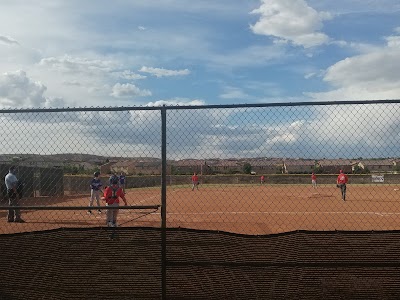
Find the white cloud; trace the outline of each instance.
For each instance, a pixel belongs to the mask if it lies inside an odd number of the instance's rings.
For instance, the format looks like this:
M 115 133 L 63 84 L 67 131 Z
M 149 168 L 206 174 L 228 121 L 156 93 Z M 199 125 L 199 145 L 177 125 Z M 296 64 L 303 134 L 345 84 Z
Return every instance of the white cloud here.
M 157 107 L 165 105 L 168 106 L 186 106 L 201 105 L 205 105 L 205 103 L 203 100 L 195 99 L 176 98 L 176 99 L 161 100 L 153 102 L 149 102 L 146 106 L 155 106 Z
M 400 49 L 400 36 L 390 36 L 386 38 L 387 44 L 389 49 L 390 48 L 395 48 Z
M 141 72 L 148 73 L 157 77 L 162 77 L 179 76 L 183 76 L 191 74 L 189 73 L 191 72 L 187 69 L 179 70 L 171 70 L 160 68 L 155 68 L 143 66 L 142 67 L 139 71 Z
M 114 68 L 118 66 L 112 61 L 102 60 L 98 59 L 98 60 L 84 58 L 78 57 L 74 57 L 67 55 L 62 56 L 64 57 L 50 57 L 41 59 L 38 65 L 42 66 L 55 69 L 61 72 L 72 73 L 80 72 L 81 73 L 95 74 L 107 72 L 111 71 Z
M 111 96 L 118 98 L 134 97 L 139 96 L 150 96 L 152 95 L 150 91 L 146 90 L 141 90 L 136 86 L 133 84 L 128 83 L 124 84 L 123 84 L 118 83 L 113 86 Z
M 15 72 L 5 73 L 0 76 L 0 106 L 10 108 L 20 108 L 43 107 L 64 107 L 64 100 L 61 98 L 49 98 L 44 95 L 47 89 L 47 87 L 40 82 L 34 81 L 27 76 L 26 72 L 20 70 Z
M 5 73 L 0 76 L 0 102 L 1 106 L 6 107 L 42 107 L 46 101 L 44 94 L 47 88 L 43 84 L 39 82 L 35 82 L 30 79 L 24 71 L 17 71 L 13 73 Z
M 281 41 L 288 41 L 296 45 L 307 48 L 320 45 L 329 42 L 329 37 L 320 31 L 323 26 L 323 21 L 332 17 L 327 13 L 318 12 L 311 7 L 303 0 L 262 0 L 262 5 L 250 13 L 262 15 L 256 23 L 250 27 L 253 32 L 261 35 L 272 36 Z
M 325 73 L 324 80 L 335 88 L 331 91 L 318 93 L 305 93 L 315 99 L 322 100 L 362 100 L 385 99 L 400 99 L 400 36 L 391 36 L 386 38 L 387 44 L 386 46 L 367 53 L 347 58 L 336 63 L 328 68 Z
M 121 78 L 129 80 L 136 80 L 145 79 L 148 77 L 143 75 L 135 73 L 129 70 L 124 70 L 126 71 L 120 72 L 115 73 Z

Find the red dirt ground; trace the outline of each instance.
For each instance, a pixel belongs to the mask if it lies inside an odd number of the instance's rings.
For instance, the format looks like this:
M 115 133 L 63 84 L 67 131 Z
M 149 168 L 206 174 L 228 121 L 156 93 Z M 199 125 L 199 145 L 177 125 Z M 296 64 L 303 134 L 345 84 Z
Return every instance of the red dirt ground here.
M 335 230 L 393 230 L 400 229 L 400 192 L 396 185 L 348 185 L 346 202 L 341 201 L 340 190 L 333 185 L 320 186 L 316 189 L 305 185 L 216 185 L 200 186 L 199 190 L 192 191 L 190 187 L 167 187 L 167 226 L 197 229 L 214 230 L 248 234 L 268 234 L 300 230 L 330 231 Z M 21 213 L 26 223 L 7 223 L 5 211 L 0 212 L 1 234 L 54 229 L 62 227 L 97 227 L 105 225 L 105 211 L 100 215 L 94 208 L 93 215 L 88 215 L 86 210 L 26 210 Z M 161 210 L 121 210 L 118 218 L 119 226 L 161 227 Z M 161 203 L 161 191 L 157 188 L 128 190 L 127 197 L 128 205 L 156 205 Z M 89 196 L 76 196 L 55 199 L 47 198 L 37 198 L 25 199 L 21 205 L 66 206 L 88 206 Z

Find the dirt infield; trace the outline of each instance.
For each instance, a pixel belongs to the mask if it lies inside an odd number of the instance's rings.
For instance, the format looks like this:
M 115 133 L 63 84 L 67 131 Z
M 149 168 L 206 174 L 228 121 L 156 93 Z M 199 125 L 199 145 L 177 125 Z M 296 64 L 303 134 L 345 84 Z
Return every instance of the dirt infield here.
M 346 202 L 341 200 L 340 191 L 333 185 L 322 185 L 315 189 L 307 185 L 211 185 L 209 186 L 200 186 L 199 190 L 192 191 L 190 187 L 167 187 L 167 226 L 197 229 L 213 230 L 249 234 L 268 234 L 301 230 L 329 231 L 334 230 L 400 230 L 400 192 L 396 185 L 348 185 Z M 22 215 L 26 223 L 7 223 L 5 211 L 0 212 L 1 234 L 45 230 L 66 227 L 105 227 L 105 212 L 100 214 L 94 209 L 92 215 L 88 215 L 86 210 L 35 210 L 23 211 Z M 120 210 L 119 226 L 161 227 L 160 210 L 138 210 Z M 161 203 L 161 191 L 157 188 L 127 190 L 128 205 L 157 205 Z M 76 196 L 63 198 L 41 198 L 25 199 L 22 205 L 64 206 L 88 206 L 89 196 Z

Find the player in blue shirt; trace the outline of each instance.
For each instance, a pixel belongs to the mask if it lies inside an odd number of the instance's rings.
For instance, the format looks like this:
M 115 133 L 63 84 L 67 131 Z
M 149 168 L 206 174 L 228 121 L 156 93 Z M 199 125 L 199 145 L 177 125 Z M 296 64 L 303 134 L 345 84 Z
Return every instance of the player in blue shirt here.
M 91 195 L 89 205 L 91 207 L 93 206 L 93 202 L 95 198 L 96 200 L 97 206 L 101 207 L 100 206 L 100 201 L 102 190 L 102 183 L 99 177 L 100 173 L 99 172 L 95 172 L 94 174 L 94 178 L 90 181 Z M 92 214 L 92 210 L 88 210 L 88 214 Z M 102 210 L 98 209 L 98 212 L 101 213 L 101 211 Z
M 125 187 L 126 177 L 123 172 L 121 172 L 119 178 L 119 185 L 122 189 L 125 194 Z

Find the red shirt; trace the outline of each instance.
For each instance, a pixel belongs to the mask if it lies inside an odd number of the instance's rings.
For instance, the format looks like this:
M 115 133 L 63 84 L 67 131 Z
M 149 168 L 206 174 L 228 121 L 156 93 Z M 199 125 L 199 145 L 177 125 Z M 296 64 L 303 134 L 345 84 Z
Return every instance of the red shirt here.
M 338 176 L 337 180 L 337 184 L 346 184 L 348 181 L 348 176 L 346 174 L 342 173 L 341 172 Z
M 199 180 L 197 175 L 193 175 L 192 177 L 192 181 L 195 182 L 197 182 Z
M 115 186 L 108 186 L 104 191 L 104 198 L 106 199 L 106 203 L 109 204 L 119 203 L 119 198 L 124 196 L 124 193 L 122 189 L 117 185 L 113 185 Z M 115 197 L 117 198 L 113 198 L 113 188 L 115 191 Z
M 264 181 L 264 176 L 262 176 L 260 177 L 261 181 Z
M 315 174 L 314 173 L 311 177 L 312 180 L 316 180 L 317 178 Z

